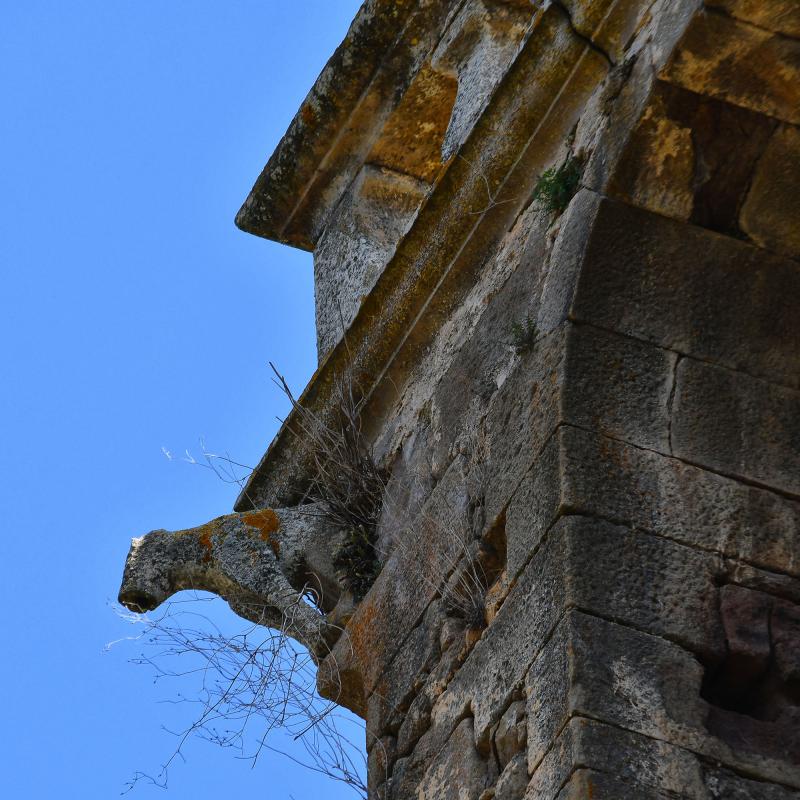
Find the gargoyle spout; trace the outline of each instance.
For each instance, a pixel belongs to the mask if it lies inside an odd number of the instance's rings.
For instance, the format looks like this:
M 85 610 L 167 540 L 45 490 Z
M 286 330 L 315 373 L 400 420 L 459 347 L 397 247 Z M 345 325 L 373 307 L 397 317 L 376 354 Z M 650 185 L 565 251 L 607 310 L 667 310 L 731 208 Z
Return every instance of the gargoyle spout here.
M 175 593 L 184 589 L 206 590 L 223 597 L 237 614 L 256 623 L 280 630 L 304 644 L 315 657 L 325 656 L 335 634 L 324 613 L 332 609 L 339 599 L 339 586 L 333 562 L 341 536 L 326 520 L 318 506 L 307 505 L 289 509 L 267 509 L 223 516 L 195 528 L 173 532 L 158 530 L 133 540 L 126 563 L 118 601 L 128 608 L 140 612 L 154 609 Z M 318 598 L 318 608 L 313 608 L 302 597 L 310 591 Z

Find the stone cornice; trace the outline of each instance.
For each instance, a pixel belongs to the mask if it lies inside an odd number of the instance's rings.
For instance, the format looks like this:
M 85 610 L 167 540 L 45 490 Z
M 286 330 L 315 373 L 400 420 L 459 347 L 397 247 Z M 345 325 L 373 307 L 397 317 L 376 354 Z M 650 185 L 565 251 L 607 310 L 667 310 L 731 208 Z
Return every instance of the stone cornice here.
M 456 157 L 450 160 L 395 254 L 366 298 L 344 339 L 326 356 L 299 401 L 324 419 L 333 413 L 332 401 L 335 379 L 349 369 L 368 399 L 366 418 L 379 422 L 395 392 L 443 320 L 459 302 L 477 272 L 522 208 L 529 204 L 536 177 L 563 152 L 563 144 L 587 100 L 608 73 L 608 63 L 593 44 L 575 32 L 566 14 L 557 4 L 547 4 L 531 15 L 531 23 L 515 58 Z M 295 502 L 308 480 L 308 466 L 292 430 L 293 418 L 290 414 L 237 501 L 237 510 L 283 502 Z M 487 186 L 491 186 L 495 201 L 487 197 Z

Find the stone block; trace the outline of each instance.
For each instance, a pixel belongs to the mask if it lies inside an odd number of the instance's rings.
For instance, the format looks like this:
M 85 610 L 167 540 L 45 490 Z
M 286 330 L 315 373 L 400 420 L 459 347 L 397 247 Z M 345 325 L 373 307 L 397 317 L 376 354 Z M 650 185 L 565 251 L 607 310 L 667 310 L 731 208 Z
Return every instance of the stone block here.
M 565 579 L 569 585 L 568 606 L 582 609 L 676 642 L 702 656 L 707 663 L 719 663 L 725 651 L 724 637 L 721 629 L 715 580 L 721 567 L 718 557 L 627 527 L 581 517 L 564 517 L 554 528 L 552 534 L 567 537 L 569 551 Z
M 474 715 L 477 740 L 481 748 L 488 743 L 491 730 L 522 685 L 524 676 L 566 608 L 579 607 L 687 644 L 713 661 L 720 661 L 725 647 L 716 607 L 713 557 L 659 538 L 600 521 L 577 517 L 564 517 L 554 525 L 512 589 L 499 612 L 433 708 L 433 718 L 444 725 L 468 711 Z
M 542 286 L 541 299 L 536 320 L 537 328 L 541 333 L 547 333 L 557 328 L 567 319 L 572 306 L 576 289 L 581 272 L 584 252 L 593 231 L 595 219 L 602 202 L 599 194 L 584 188 L 578 191 L 559 221 L 559 229 L 550 254 L 548 269 Z
M 662 215 L 708 228 L 738 238 L 743 238 L 738 212 L 749 189 L 753 174 L 778 124 L 775 120 L 744 108 L 693 93 L 660 81 L 655 86 L 650 101 L 629 140 L 608 188 L 609 195 Z
M 735 677 L 735 684 L 726 686 L 727 691 L 736 692 L 766 672 L 772 652 L 769 629 L 771 606 L 771 598 L 763 593 L 754 591 L 735 585 L 725 585 L 720 590 L 720 612 L 728 650 L 727 660 L 730 674 Z
M 705 771 L 705 779 L 708 800 L 796 800 L 800 797 L 800 793 L 784 787 L 757 780 L 751 780 L 728 770 L 711 767 L 707 767 Z
M 526 473 L 530 468 L 559 422 L 566 329 L 561 327 L 538 341 L 533 351 L 524 354 L 491 401 L 486 418 L 486 434 L 489 452 L 488 466 L 492 479 L 486 489 L 486 516 L 490 521 L 500 514 Z
M 800 577 L 800 504 L 769 491 L 750 486 L 687 464 L 677 459 L 636 448 L 577 429 L 565 428 L 561 433 L 563 445 L 563 485 L 560 502 L 575 513 L 599 516 L 628 526 L 646 529 L 662 536 L 770 570 Z M 507 527 L 510 554 L 511 541 L 520 537 L 517 508 L 513 502 L 509 509 Z
M 757 244 L 793 258 L 800 258 L 800 194 L 796 191 L 800 180 L 800 129 L 790 125 L 783 125 L 774 133 L 755 170 L 750 187 L 739 216 L 741 229 Z
M 505 766 L 494 788 L 493 800 L 522 800 L 528 781 L 526 753 L 522 752 L 513 757 Z
M 720 718 L 701 696 L 704 669 L 690 653 L 663 639 L 578 612 L 569 612 L 534 664 L 527 679 L 529 766 L 534 767 L 542 760 L 557 732 L 573 716 L 587 716 L 642 735 L 674 744 L 763 780 L 800 788 L 800 768 L 794 760 L 794 742 L 787 751 L 774 736 L 778 729 L 769 723 L 759 722 L 741 714 L 728 713 L 726 722 L 733 725 L 729 735 L 720 735 Z M 792 728 L 783 728 L 785 737 Z M 755 730 L 767 735 L 754 736 Z
M 622 0 L 622 2 L 611 0 L 564 0 L 564 5 L 576 30 L 608 54 L 612 61 L 617 62 L 624 58 L 625 50 L 641 19 L 647 11 L 647 6 L 637 0 Z
M 766 2 L 762 0 L 704 0 L 704 4 L 709 8 L 717 9 L 737 19 L 768 30 L 781 33 L 794 38 L 800 38 L 800 5 L 794 0 L 770 0 Z
M 489 748 L 491 729 L 495 726 L 515 695 L 522 689 L 524 676 L 562 612 L 565 601 L 565 571 L 567 567 L 566 537 L 555 536 L 547 539 L 520 577 L 491 624 L 486 630 L 433 708 L 432 715 L 434 726 L 449 727 L 469 712 L 473 715 L 476 740 L 483 751 Z
M 476 800 L 486 787 L 488 770 L 487 765 L 475 748 L 472 721 L 466 718 L 456 728 L 444 747 L 433 760 L 426 772 L 413 797 L 417 800 Z
M 789 493 L 800 495 L 800 392 L 779 386 L 739 373 L 690 359 L 683 359 L 678 366 L 672 420 L 672 442 L 674 454 L 678 457 L 722 473 L 738 477 Z
M 773 606 L 770 621 L 770 635 L 772 646 L 772 653 L 778 673 L 787 684 L 797 684 L 800 680 L 800 606 L 788 602 L 784 600 L 776 600 Z
M 367 762 L 367 769 L 368 789 L 370 796 L 379 797 L 386 793 L 381 790 L 386 786 L 397 756 L 395 737 L 389 736 L 383 736 L 373 742 L 369 750 Z
M 506 554 L 508 575 L 512 580 L 518 576 L 540 544 L 546 532 L 555 520 L 561 503 L 563 472 L 563 455 L 562 441 L 563 435 L 560 428 L 550 439 L 533 467 L 525 474 L 506 511 Z
M 667 451 L 669 447 L 668 422 L 668 408 L 676 355 L 658 347 L 591 326 L 571 325 L 568 329 L 562 407 L 562 422 L 586 428 L 651 449 Z
M 800 122 L 800 42 L 716 13 L 698 13 L 691 23 L 663 74 L 666 79 L 699 94 L 708 95 L 795 124 Z
M 567 783 L 557 796 L 557 800 L 585 800 L 589 798 L 593 800 L 619 800 L 624 797 L 628 800 L 674 800 L 675 795 L 657 790 L 644 785 L 637 781 L 631 783 L 623 781 L 614 776 L 601 771 L 581 768 L 574 772 Z
M 680 797 L 689 800 L 707 800 L 701 764 L 693 754 L 671 744 L 583 717 L 572 717 L 560 731 L 557 738 L 540 763 L 531 765 L 533 774 L 524 800 L 563 800 L 558 792 L 563 785 L 570 785 L 570 776 L 580 768 L 605 774 L 607 780 L 612 779 L 619 792 L 614 798 L 640 796 L 633 791 L 665 792 L 667 797 Z M 571 785 L 588 787 L 592 783 L 576 777 Z
M 494 749 L 501 768 L 505 767 L 517 754 L 524 751 L 526 738 L 525 703 L 520 700 L 512 703 L 502 716 L 493 735 Z
M 411 752 L 414 745 L 430 726 L 430 720 L 431 700 L 424 693 L 417 695 L 405 714 L 397 736 L 397 751 L 399 755 L 404 756 Z
M 570 311 L 571 317 L 660 345 L 660 346 L 789 386 L 800 386 L 800 319 L 792 299 L 800 295 L 800 263 L 702 228 L 687 225 L 609 200 L 602 200 L 584 256 L 576 295 Z
M 329 222 L 314 251 L 314 279 L 318 351 L 320 361 L 339 340 L 356 315 L 361 303 L 394 253 L 398 242 L 410 227 L 426 195 L 428 185 L 407 175 L 384 168 L 364 165 Z

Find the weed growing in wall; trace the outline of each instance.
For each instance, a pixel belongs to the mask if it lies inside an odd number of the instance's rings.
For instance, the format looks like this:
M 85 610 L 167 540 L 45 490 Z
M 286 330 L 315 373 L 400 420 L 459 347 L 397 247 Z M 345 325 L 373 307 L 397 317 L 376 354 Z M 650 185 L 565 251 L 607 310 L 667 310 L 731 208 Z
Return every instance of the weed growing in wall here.
M 295 399 L 284 378 L 271 363 L 278 385 L 293 405 L 296 431 L 307 448 L 313 464 L 313 477 L 307 493 L 308 498 L 322 504 L 331 523 L 346 532 L 345 542 L 335 558 L 334 565 L 339 571 L 342 583 L 358 601 L 366 594 L 381 569 L 375 549 L 376 531 L 384 501 L 386 478 L 374 460 L 371 448 L 362 432 L 360 415 L 361 405 L 358 392 L 349 369 L 340 380 L 336 388 L 333 416 L 329 419 L 323 419 Z
M 559 214 L 563 212 L 576 192 L 583 172 L 583 163 L 577 158 L 570 156 L 561 166 L 548 169 L 539 177 L 533 192 L 533 200 L 539 203 L 544 210 L 549 213 L 555 212 Z
M 520 353 L 528 351 L 533 349 L 535 342 L 537 331 L 535 322 L 529 315 L 523 321 L 514 321 L 511 326 L 511 343 L 516 353 Z

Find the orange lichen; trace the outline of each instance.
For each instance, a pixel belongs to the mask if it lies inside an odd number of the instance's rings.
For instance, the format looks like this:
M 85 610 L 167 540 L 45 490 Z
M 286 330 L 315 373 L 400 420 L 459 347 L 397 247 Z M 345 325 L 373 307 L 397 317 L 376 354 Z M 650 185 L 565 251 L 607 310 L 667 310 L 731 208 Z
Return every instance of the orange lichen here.
M 313 108 L 308 104 L 304 104 L 301 109 L 301 115 L 303 122 L 307 125 L 311 125 L 316 122 L 317 115 Z
M 279 555 L 280 547 L 280 543 L 278 539 L 275 535 L 279 529 L 281 524 L 280 519 L 276 512 L 269 508 L 256 511 L 244 513 L 241 518 L 245 524 L 258 530 L 260 538 L 269 544 L 276 556 Z
M 203 563 L 209 563 L 212 559 L 212 552 L 213 548 L 212 535 L 214 528 L 213 523 L 208 523 L 198 528 L 198 540 L 203 551 L 202 559 Z

